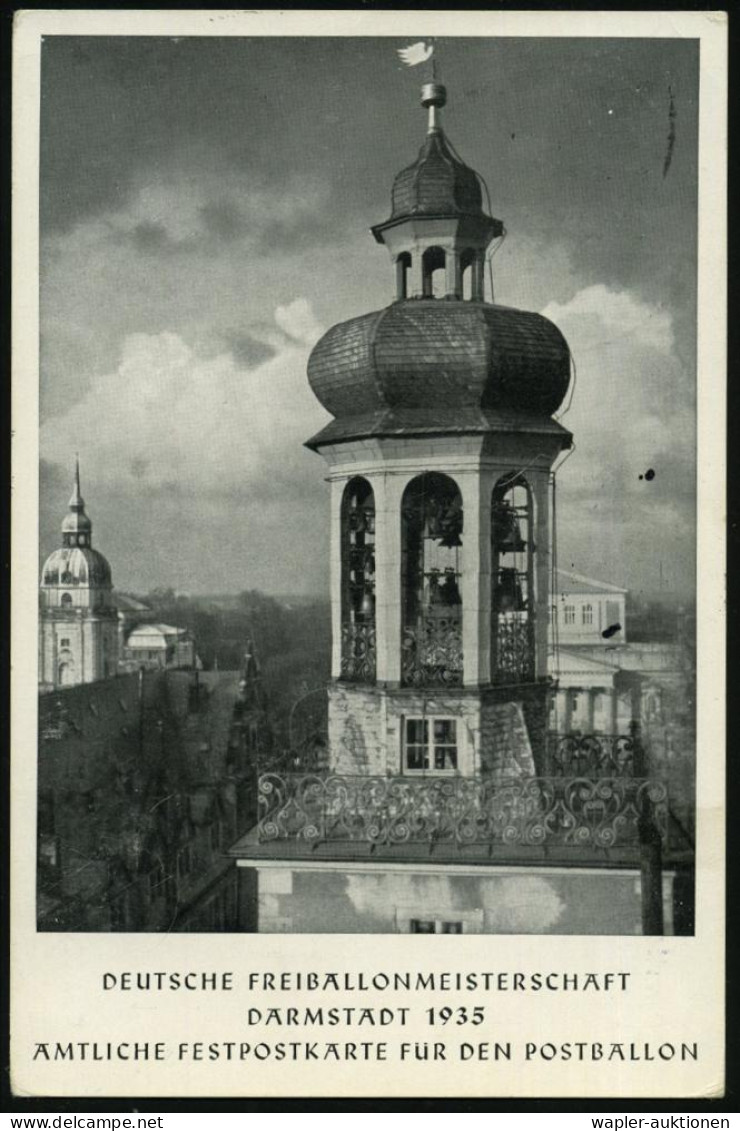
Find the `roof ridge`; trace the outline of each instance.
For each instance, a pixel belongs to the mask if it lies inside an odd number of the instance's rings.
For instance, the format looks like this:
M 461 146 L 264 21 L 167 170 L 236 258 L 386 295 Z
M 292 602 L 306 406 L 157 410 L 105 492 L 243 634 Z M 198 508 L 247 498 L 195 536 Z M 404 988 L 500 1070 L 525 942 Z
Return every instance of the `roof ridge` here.
M 569 571 L 558 568 L 556 572 L 561 576 L 570 578 L 574 580 L 586 583 L 595 587 L 614 592 L 625 593 L 629 592 L 627 588 L 610 583 L 571 571 Z

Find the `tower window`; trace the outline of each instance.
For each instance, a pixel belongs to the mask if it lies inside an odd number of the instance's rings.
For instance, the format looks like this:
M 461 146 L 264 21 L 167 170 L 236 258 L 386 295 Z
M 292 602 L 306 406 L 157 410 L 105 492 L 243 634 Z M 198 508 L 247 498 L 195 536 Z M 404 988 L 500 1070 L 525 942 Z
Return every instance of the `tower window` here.
M 593 622 L 593 607 L 589 604 L 582 607 L 582 625 L 591 625 Z
M 442 298 L 447 293 L 446 280 L 446 255 L 443 249 L 439 247 L 430 247 L 423 253 L 422 262 L 422 290 L 424 298 Z
M 428 933 L 446 933 L 463 934 L 463 922 L 458 920 L 430 919 L 411 919 L 409 923 L 409 933 L 417 933 L 421 934 Z
M 60 641 L 60 647 L 64 648 L 68 648 L 70 645 L 70 639 L 68 638 L 61 638 Z
M 492 678 L 497 685 L 532 681 L 535 673 L 535 649 L 534 640 L 535 596 L 534 546 L 531 532 L 534 526 L 534 508 L 531 490 L 526 480 L 519 474 L 512 472 L 501 478 L 493 490 L 491 505 L 491 537 L 492 567 L 491 622 Z
M 406 772 L 452 772 L 457 770 L 458 761 L 457 744 L 457 720 L 448 718 L 422 717 L 406 719 L 404 753 L 404 767 Z
M 375 594 L 375 508 L 373 488 L 367 480 L 359 476 L 349 480 L 343 495 L 340 520 L 341 524 L 342 634 L 341 663 L 341 678 L 370 683 L 376 680 Z
M 565 605 L 564 612 L 564 623 L 567 625 L 571 625 L 575 624 L 575 605 Z
M 403 623 L 402 681 L 407 686 L 460 685 L 463 677 L 461 567 L 463 520 L 462 498 L 454 479 L 439 473 L 425 473 L 412 480 L 405 490 L 402 503 L 402 589 Z
M 476 253 L 469 247 L 462 255 L 459 263 L 461 267 L 463 298 L 468 301 L 483 302 L 483 271 L 481 255 Z
M 61 597 L 61 605 L 64 607 L 68 607 L 72 605 L 72 598 L 71 594 L 64 592 Z
M 396 258 L 396 272 L 397 298 L 399 301 L 404 300 L 408 297 L 408 277 L 411 266 L 411 255 L 407 252 L 403 252 Z

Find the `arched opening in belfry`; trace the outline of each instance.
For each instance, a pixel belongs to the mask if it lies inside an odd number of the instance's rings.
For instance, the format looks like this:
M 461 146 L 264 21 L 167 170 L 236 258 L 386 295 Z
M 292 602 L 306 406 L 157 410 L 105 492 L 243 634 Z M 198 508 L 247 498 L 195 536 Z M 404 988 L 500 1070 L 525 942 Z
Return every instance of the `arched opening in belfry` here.
M 460 260 L 462 295 L 462 299 L 468 301 L 474 298 L 474 288 L 473 284 L 475 268 L 475 252 L 471 249 L 467 249 L 462 254 Z
M 534 505 L 531 487 L 521 474 L 513 472 L 501 478 L 493 489 L 491 507 L 492 592 L 491 597 L 492 682 L 499 684 L 530 682 L 535 678 L 535 584 L 533 531 L 534 527 Z
M 422 258 L 422 292 L 424 298 L 442 298 L 446 293 L 446 253 L 442 248 L 435 246 L 425 249 Z
M 407 486 L 402 499 L 402 681 L 406 686 L 461 685 L 463 680 L 462 617 L 463 611 L 461 590 L 463 514 L 462 498 L 457 484 L 447 475 L 430 471 L 416 477 Z
M 376 672 L 375 584 L 375 505 L 373 487 L 364 477 L 357 476 L 349 480 L 343 493 L 340 518 L 341 572 L 341 678 L 362 682 L 375 682 Z
M 70 607 L 72 604 L 72 595 L 66 592 L 61 595 L 61 607 Z
M 396 258 L 396 278 L 397 300 L 402 301 L 408 297 L 408 286 L 409 274 L 412 260 L 410 252 L 403 252 Z

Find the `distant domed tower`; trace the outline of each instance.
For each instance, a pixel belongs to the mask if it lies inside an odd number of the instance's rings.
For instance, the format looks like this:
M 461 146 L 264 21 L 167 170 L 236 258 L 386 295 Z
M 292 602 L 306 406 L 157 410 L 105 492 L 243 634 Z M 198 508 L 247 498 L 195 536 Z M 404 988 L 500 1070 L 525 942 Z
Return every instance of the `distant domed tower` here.
M 62 546 L 50 555 L 42 570 L 40 590 L 39 681 L 42 685 L 57 687 L 91 682 L 116 674 L 118 658 L 118 622 L 109 563 L 100 552 L 92 548 L 92 522 L 85 512 L 85 505 L 80 490 L 79 465 L 77 460 L 73 491 L 69 504 L 69 512 L 62 522 Z
M 329 463 L 332 494 L 331 540 L 333 632 L 333 665 L 329 712 L 330 770 L 348 774 L 530 775 L 542 771 L 548 703 L 547 646 L 551 554 L 550 475 L 557 454 L 571 445 L 571 435 L 552 417 L 564 399 L 570 380 L 570 351 L 560 331 L 544 317 L 484 301 L 486 250 L 504 225 L 484 212 L 480 178 L 458 158 L 438 124 L 446 88 L 430 82 L 422 90 L 422 104 L 429 109 L 429 131 L 416 161 L 394 178 L 391 217 L 371 230 L 388 249 L 395 268 L 396 299 L 389 307 L 336 325 L 316 344 L 307 367 L 311 388 L 335 419 L 307 443 Z

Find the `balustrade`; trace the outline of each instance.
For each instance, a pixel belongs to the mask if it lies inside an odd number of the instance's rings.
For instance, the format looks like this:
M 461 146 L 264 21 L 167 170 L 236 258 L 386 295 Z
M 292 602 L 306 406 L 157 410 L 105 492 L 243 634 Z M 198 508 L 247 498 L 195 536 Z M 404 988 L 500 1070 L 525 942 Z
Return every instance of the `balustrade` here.
M 621 735 L 573 734 L 561 734 L 550 732 L 547 740 L 546 770 L 551 775 L 626 776 L 631 776 L 635 771 L 635 741 L 631 736 Z
M 341 667 L 341 678 L 346 680 L 370 683 L 376 679 L 376 630 L 374 624 L 348 623 L 342 626 Z
M 666 837 L 668 818 L 666 785 L 653 780 L 630 778 L 540 777 L 504 780 L 426 775 L 422 778 L 268 773 L 259 778 L 259 841 L 296 840 L 316 843 L 322 841 L 364 841 L 378 846 L 420 842 L 465 845 L 539 846 L 556 845 L 603 849 L 639 843 L 639 820 L 648 809 L 661 836 Z
M 432 686 L 461 686 L 463 678 L 463 653 L 462 624 L 458 614 L 449 617 L 431 616 L 421 619 L 414 625 L 403 628 L 402 647 L 402 678 L 404 685 L 413 687 Z

